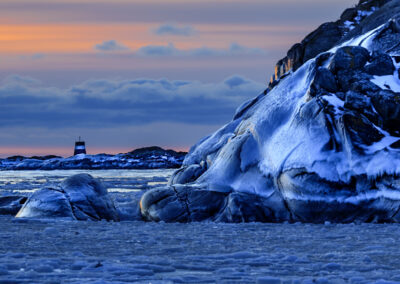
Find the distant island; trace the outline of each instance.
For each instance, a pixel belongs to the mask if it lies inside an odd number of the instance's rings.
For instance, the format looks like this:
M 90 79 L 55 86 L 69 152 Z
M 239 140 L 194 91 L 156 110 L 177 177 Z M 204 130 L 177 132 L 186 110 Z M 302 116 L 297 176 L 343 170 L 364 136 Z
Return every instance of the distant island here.
M 4 159 L 0 159 L 0 170 L 56 170 L 60 169 L 64 170 L 73 169 L 154 169 L 177 168 L 181 166 L 187 152 L 179 152 L 172 150 L 168 150 L 155 146 L 151 147 L 139 148 L 127 153 L 122 153 L 114 155 L 105 153 L 93 155 L 80 154 L 65 158 L 53 155 L 25 157 L 26 156 L 12 156 Z

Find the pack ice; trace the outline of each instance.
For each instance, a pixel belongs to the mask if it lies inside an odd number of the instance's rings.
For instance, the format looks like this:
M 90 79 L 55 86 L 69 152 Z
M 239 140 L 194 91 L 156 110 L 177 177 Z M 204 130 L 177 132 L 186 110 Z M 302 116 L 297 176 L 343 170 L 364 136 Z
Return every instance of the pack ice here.
M 233 120 L 192 147 L 182 166 L 172 177 L 167 187 L 152 189 L 143 195 L 140 204 L 142 214 L 145 219 L 155 221 L 178 222 L 202 221 L 245 222 L 257 221 L 266 222 L 300 221 L 305 222 L 399 222 L 400 218 L 400 84 L 399 76 L 400 48 L 400 5 L 398 1 L 361 1 L 352 15 L 346 10 L 344 25 L 338 27 L 342 34 L 336 43 L 305 62 L 299 62 L 297 53 L 288 54 L 285 63 L 291 69 L 276 73 L 268 89 L 262 94 L 238 108 Z M 302 42 L 302 61 L 312 39 Z M 322 26 L 320 33 L 326 32 L 326 26 Z

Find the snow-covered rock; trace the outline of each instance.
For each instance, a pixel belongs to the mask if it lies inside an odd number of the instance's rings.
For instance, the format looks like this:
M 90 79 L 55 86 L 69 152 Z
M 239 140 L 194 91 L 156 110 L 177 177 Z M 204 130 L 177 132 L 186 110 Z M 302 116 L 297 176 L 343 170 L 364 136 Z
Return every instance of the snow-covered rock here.
M 113 202 L 109 196 L 107 190 L 100 181 L 87 174 L 77 174 L 64 180 L 59 187 L 49 187 L 43 188 L 35 192 L 31 195 L 17 214 L 16 218 L 63 218 L 77 220 L 108 220 L 119 221 L 119 217 Z
M 355 220 L 366 222 L 400 222 L 400 98 L 399 63 L 400 47 L 400 5 L 398 1 L 361 0 L 359 5 L 371 8 L 371 13 L 364 13 L 355 23 L 356 27 L 350 32 L 343 34 L 336 45 L 281 76 L 269 90 L 239 108 L 233 121 L 192 147 L 181 168 L 172 178 L 170 187 L 150 190 L 141 199 L 141 213 L 148 220 L 178 221 L 182 222 L 207 220 L 232 222 L 251 221 L 275 222 L 286 221 L 323 222 L 351 222 Z

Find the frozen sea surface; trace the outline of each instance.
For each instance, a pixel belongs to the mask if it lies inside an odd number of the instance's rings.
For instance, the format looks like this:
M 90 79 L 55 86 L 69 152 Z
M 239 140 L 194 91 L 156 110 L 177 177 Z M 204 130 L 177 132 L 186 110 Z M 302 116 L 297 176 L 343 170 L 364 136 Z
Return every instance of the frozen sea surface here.
M 79 173 L 87 173 L 97 178 L 100 178 L 108 189 L 109 192 L 128 192 L 146 190 L 150 188 L 166 184 L 168 179 L 174 170 L 169 170 L 162 169 L 158 170 L 57 170 L 47 171 L 37 170 L 15 171 L 0 171 L 0 195 L 18 194 L 25 193 L 30 193 L 44 186 L 46 186 L 59 183 L 66 178 Z
M 117 223 L 49 220 L 25 220 L 2 216 L 0 220 L 0 283 L 215 283 L 400 283 L 400 224 L 350 224 L 346 225 L 276 224 L 263 224 L 259 223 L 237 224 L 198 223 L 182 224 L 150 223 L 134 221 Z M 115 199 L 128 199 L 149 188 L 165 183 L 172 172 L 163 170 L 143 171 L 84 171 L 103 179 Z M 2 172 L 0 179 L 0 194 L 27 194 L 47 183 L 57 183 L 66 177 L 81 171 L 25 172 Z
M 37 282 L 60 283 L 90 283 L 102 280 L 96 283 L 124 283 L 128 282 L 149 283 L 373 283 L 395 283 L 400 280 L 400 252 L 399 248 L 400 234 L 400 225 L 320 225 L 298 224 L 226 224 L 204 223 L 176 224 L 136 222 L 109 223 L 105 222 L 79 222 L 29 221 L 2 217 L 0 221 L 0 283 L 33 283 Z

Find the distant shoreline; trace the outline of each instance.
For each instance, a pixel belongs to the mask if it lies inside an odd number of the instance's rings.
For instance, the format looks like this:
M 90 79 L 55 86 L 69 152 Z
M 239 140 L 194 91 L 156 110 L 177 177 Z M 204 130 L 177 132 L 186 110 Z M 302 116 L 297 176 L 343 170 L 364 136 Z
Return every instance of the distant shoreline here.
M 140 148 L 127 153 L 122 153 L 114 155 L 110 154 L 103 154 L 89 155 L 81 154 L 65 158 L 53 155 L 25 157 L 23 156 L 13 156 L 6 158 L 0 160 L 0 171 L 11 170 L 75 170 L 80 169 L 85 170 L 120 169 L 156 169 L 179 168 L 182 164 L 187 152 L 179 152 L 172 150 L 168 150 L 155 146 L 150 147 Z

